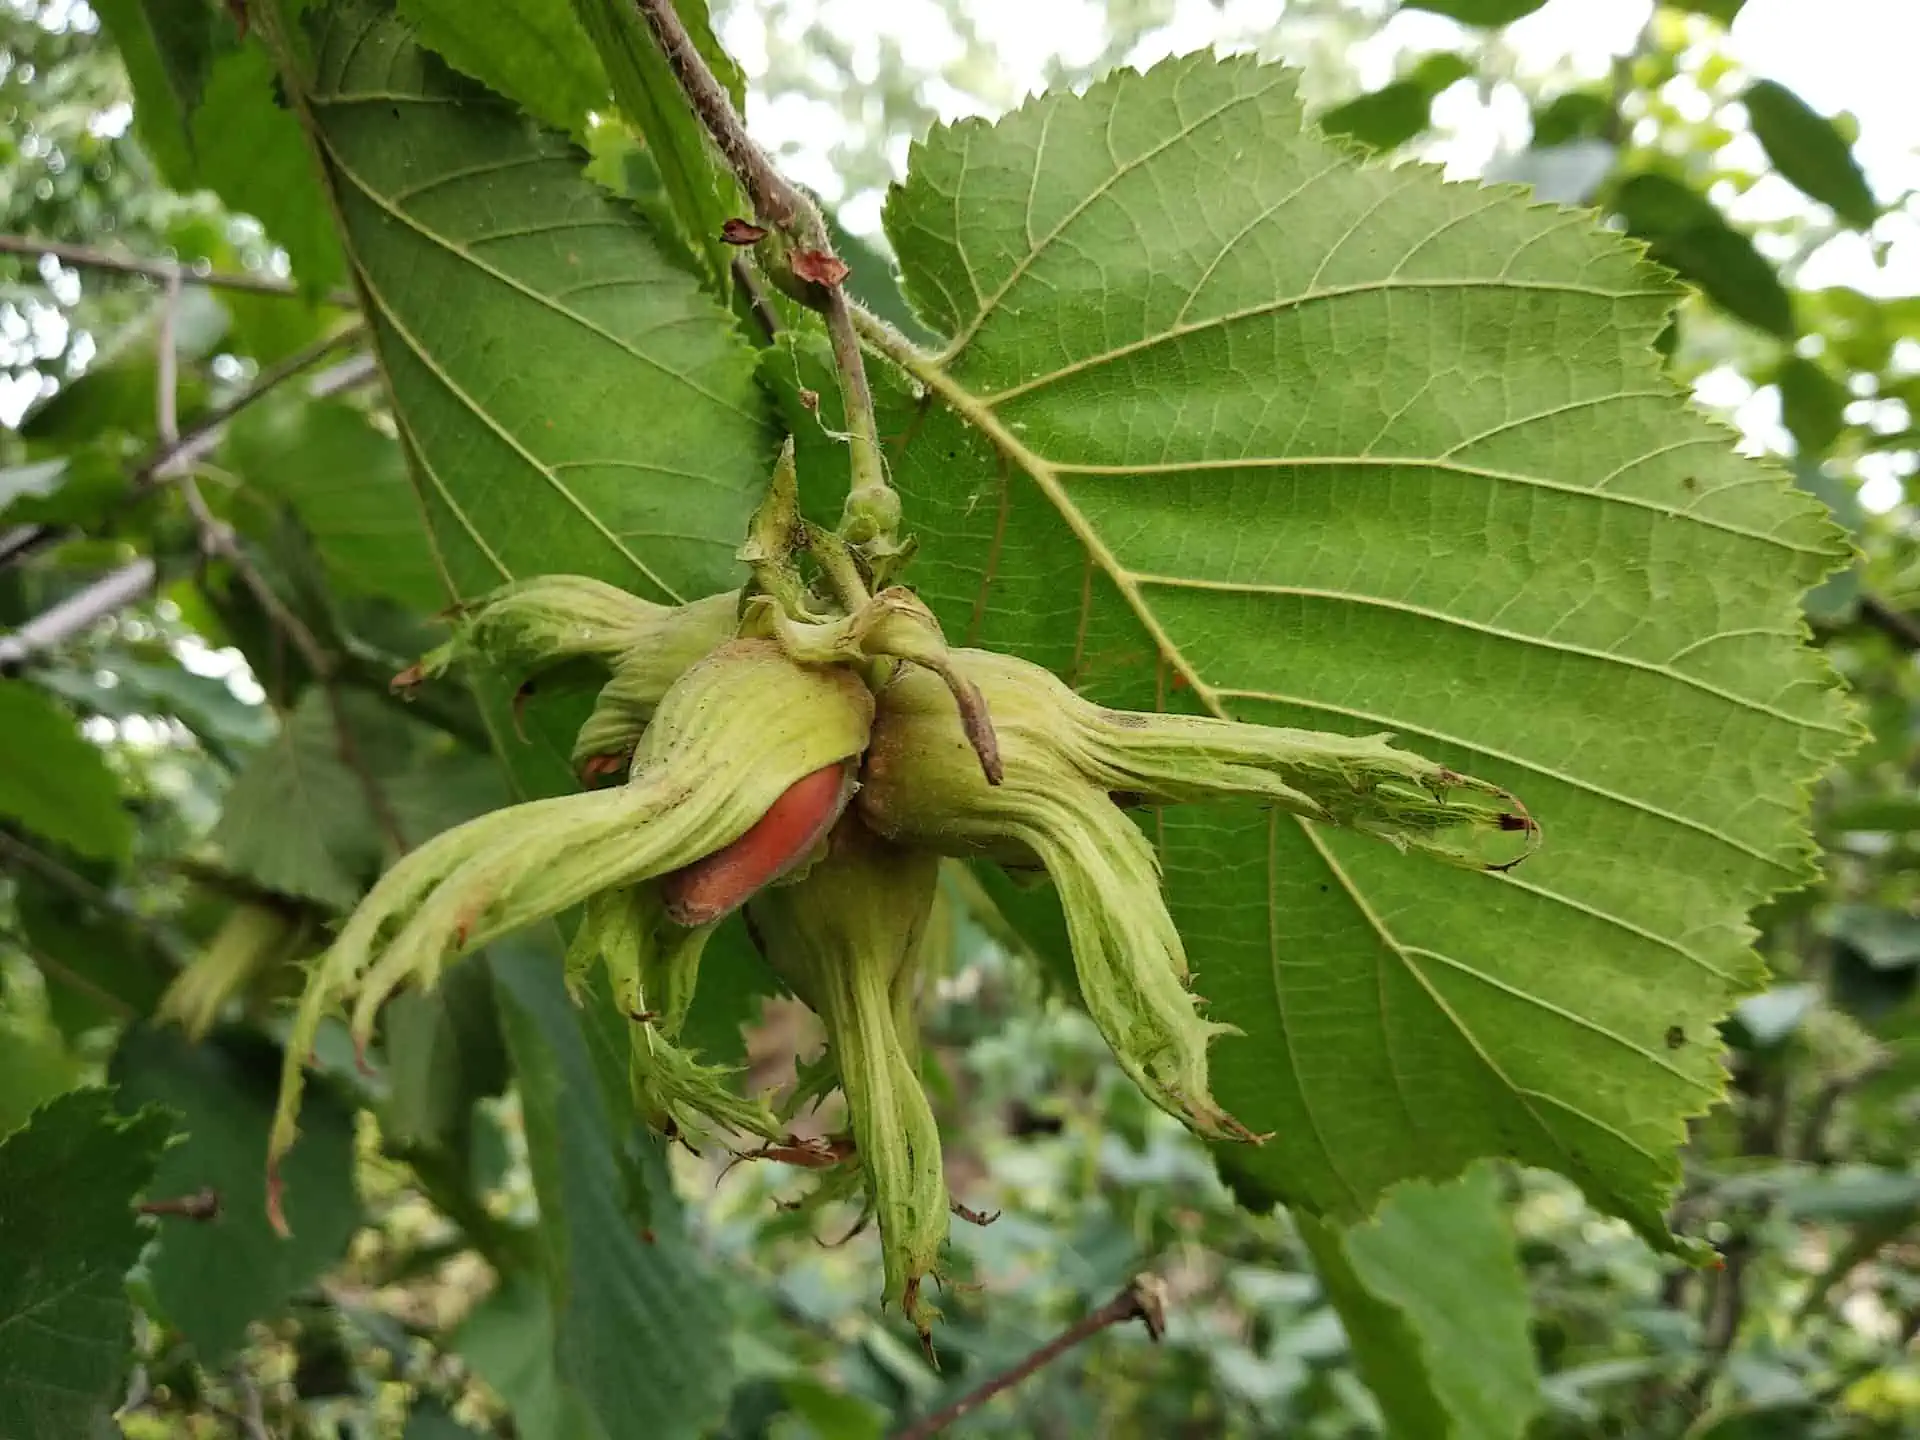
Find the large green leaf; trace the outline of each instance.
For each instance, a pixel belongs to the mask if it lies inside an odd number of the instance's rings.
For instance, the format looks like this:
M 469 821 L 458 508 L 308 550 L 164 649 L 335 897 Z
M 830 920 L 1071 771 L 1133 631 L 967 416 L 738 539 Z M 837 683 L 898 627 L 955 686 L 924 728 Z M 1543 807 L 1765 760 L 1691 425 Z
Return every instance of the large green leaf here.
M 317 137 L 444 575 L 461 595 L 483 591 L 514 575 L 563 571 L 597 575 L 657 598 L 696 597 L 732 584 L 734 548 L 772 460 L 750 350 L 727 315 L 661 254 L 637 217 L 582 177 L 578 152 L 419 50 L 403 24 L 380 6 L 352 1 L 306 15 L 297 80 L 320 129 Z
M 898 354 L 928 390 L 924 403 L 884 385 L 892 466 L 923 548 L 913 576 L 954 637 L 1047 663 L 1101 701 L 1359 733 L 1389 730 L 1434 758 L 1516 789 L 1545 824 L 1545 849 L 1511 875 L 1454 871 L 1352 835 L 1239 805 L 1166 810 L 1155 821 L 1170 894 L 1213 1016 L 1245 1031 L 1215 1048 L 1216 1096 L 1269 1143 L 1222 1151 L 1247 1197 L 1353 1218 L 1406 1176 L 1447 1177 L 1478 1156 L 1500 1153 L 1561 1170 L 1656 1239 L 1685 1121 L 1721 1093 L 1716 1020 L 1762 977 L 1744 916 L 1760 898 L 1809 876 L 1805 786 L 1854 735 L 1825 665 L 1802 645 L 1798 596 L 1840 559 L 1834 530 L 1812 500 L 1731 449 L 1731 435 L 1691 411 L 1650 350 L 1677 292 L 1628 242 L 1513 189 L 1443 184 L 1430 168 L 1357 166 L 1306 129 L 1286 71 L 1195 56 L 1031 103 L 996 125 L 965 121 L 920 145 L 886 215 L 910 297 L 951 342 L 937 358 Z
M 81 736 L 72 717 L 40 689 L 22 681 L 0 680 L 0 752 L 11 758 L 0 766 L 0 814 L 86 855 L 108 860 L 126 855 L 134 831 L 129 813 L 121 806 L 119 783 L 100 750 Z
M 1862 228 L 1870 227 L 1878 217 L 1879 206 L 1849 146 L 1830 120 L 1811 109 L 1797 94 L 1776 82 L 1763 79 L 1750 86 L 1743 96 L 1753 131 L 1777 171 L 1810 197 L 1831 207 L 1843 220 Z
M 656 1167 L 644 1214 L 635 1212 L 632 1172 L 626 1152 L 635 1141 L 633 1121 L 610 1116 L 584 1026 L 593 1022 L 572 1007 L 553 956 L 534 950 L 496 957 L 493 966 L 501 1022 L 519 1086 L 533 1183 L 540 1202 L 553 1342 L 560 1379 L 597 1417 L 606 1440 L 667 1440 L 703 1434 L 723 1411 L 732 1380 L 725 1319 L 714 1278 L 703 1273 L 687 1238 L 678 1229 L 664 1167 Z M 609 1005 L 604 1015 L 625 1026 Z
M 127 1119 L 114 1114 L 108 1091 L 76 1091 L 41 1108 L 26 1127 L 0 1142 L 0 1320 L 0 1435 L 9 1440 L 68 1440 L 90 1434 L 119 1405 L 130 1351 L 132 1310 L 125 1293 L 125 1277 L 147 1240 L 133 1210 L 134 1199 L 146 1188 L 170 1130 L 164 1116 L 149 1111 Z
M 194 1045 L 178 1030 L 142 1027 L 126 1032 L 109 1069 L 124 1108 L 152 1102 L 176 1112 L 186 1139 L 163 1155 L 153 1181 L 155 1193 L 178 1197 L 212 1189 L 220 1198 L 220 1215 L 208 1222 L 169 1220 L 146 1267 L 154 1294 L 167 1319 L 194 1347 L 201 1362 L 214 1366 L 243 1343 L 249 1323 L 275 1317 L 295 1294 L 339 1261 L 358 1223 L 352 1113 L 325 1085 L 310 1085 L 302 1115 L 302 1143 L 287 1159 L 281 1177 L 290 1236 L 276 1235 L 268 1223 L 265 1154 L 280 1065 L 279 1052 L 253 1036 L 237 1032 Z
M 1433 1440 L 1520 1440 L 1542 1401 L 1529 1327 L 1529 1300 L 1495 1173 L 1483 1163 L 1444 1187 L 1415 1182 L 1393 1192 L 1372 1220 L 1349 1230 L 1301 1216 L 1301 1230 L 1348 1335 L 1357 1366 L 1386 1413 L 1390 1434 Z

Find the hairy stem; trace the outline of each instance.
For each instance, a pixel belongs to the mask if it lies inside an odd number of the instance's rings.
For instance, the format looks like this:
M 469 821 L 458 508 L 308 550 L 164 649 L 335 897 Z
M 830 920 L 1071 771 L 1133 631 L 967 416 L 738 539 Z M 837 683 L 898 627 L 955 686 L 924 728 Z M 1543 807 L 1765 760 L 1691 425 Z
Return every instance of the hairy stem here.
M 813 201 L 784 177 L 750 135 L 726 91 L 701 56 L 669 0 L 634 0 L 694 111 L 748 194 L 759 220 L 777 229 L 830 266 L 837 261 L 824 220 Z M 871 395 L 851 305 L 838 281 L 809 285 L 809 302 L 825 316 L 844 397 L 851 458 L 851 485 L 843 528 L 853 540 L 892 539 L 899 507 L 884 471 Z

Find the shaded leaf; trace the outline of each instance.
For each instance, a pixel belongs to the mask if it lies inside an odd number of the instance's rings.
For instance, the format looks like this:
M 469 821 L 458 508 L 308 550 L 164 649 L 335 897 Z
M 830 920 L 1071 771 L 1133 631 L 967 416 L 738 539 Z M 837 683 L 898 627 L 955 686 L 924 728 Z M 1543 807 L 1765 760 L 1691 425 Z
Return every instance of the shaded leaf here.
M 1631 176 L 1620 185 L 1613 200 L 1632 234 L 1646 240 L 1654 257 L 1696 285 L 1721 308 L 1761 330 L 1789 340 L 1795 333 L 1793 304 L 1772 265 L 1759 255 L 1748 237 L 1730 227 L 1707 199 L 1680 182 L 1658 174 L 1642 173 Z
M 323 690 L 310 686 L 273 741 L 256 752 L 235 779 L 211 838 L 232 870 L 268 888 L 345 909 L 357 901 L 367 869 L 378 856 L 380 839 L 361 778 L 343 757 L 335 717 Z
M 1327 134 L 1351 139 L 1374 150 L 1394 149 L 1428 128 L 1432 100 L 1451 85 L 1472 73 L 1472 65 L 1462 57 L 1448 52 L 1426 57 L 1409 76 L 1325 111 L 1317 117 L 1317 123 Z
M 1715 19 L 1725 26 L 1730 26 L 1747 0 L 1664 0 L 1677 9 L 1705 15 Z
M 133 819 L 122 806 L 119 782 L 99 748 L 81 736 L 72 716 L 39 689 L 23 681 L 0 679 L 0 752 L 14 758 L 0 767 L 0 815 L 17 821 L 29 829 L 85 855 L 103 859 L 124 858 L 133 843 Z
M 463 1157 L 469 1154 L 473 1109 L 477 1100 L 502 1093 L 507 1083 L 507 1061 L 494 1007 L 491 973 L 483 964 L 455 965 L 432 992 L 404 991 L 387 1006 L 383 1018 L 389 1098 L 383 1112 L 383 1133 L 398 1145 L 427 1145 Z
M 59 442 L 63 449 L 101 440 L 117 431 L 149 437 L 156 429 L 157 347 L 162 310 L 158 302 L 106 337 L 83 375 L 65 381 L 52 397 L 36 406 L 22 420 L 19 433 L 31 440 Z M 176 351 L 185 360 L 199 360 L 210 354 L 228 329 L 228 316 L 222 304 L 207 290 L 189 287 L 179 297 L 175 328 Z M 205 404 L 206 386 L 194 367 L 183 367 L 177 381 L 177 406 L 183 423 Z
M 1920 917 L 1897 909 L 1858 903 L 1848 903 L 1838 906 L 1823 928 L 1827 933 L 1851 946 L 1872 966 L 1883 969 L 1897 969 L 1920 965 Z
M 1529 1328 L 1529 1298 L 1495 1173 L 1483 1163 L 1444 1187 L 1414 1182 L 1393 1191 L 1372 1220 L 1346 1231 L 1306 1216 L 1300 1230 L 1347 1332 L 1358 1369 L 1384 1410 L 1391 1434 L 1445 1440 L 1520 1440 L 1543 1402 Z
M 437 570 L 419 499 L 410 484 L 402 448 L 355 407 L 336 400 L 252 406 L 231 425 L 223 443 L 223 462 L 249 483 L 290 504 L 317 546 L 332 578 L 348 593 L 391 597 L 414 610 L 428 612 L 444 606 L 448 585 Z
M 598 57 L 574 13 L 571 0 L 401 0 L 400 14 L 412 23 L 421 43 L 454 66 L 550 126 L 583 136 L 589 111 L 605 110 L 610 87 Z
M 915 578 L 954 640 L 1009 650 L 1054 668 L 1102 703 L 1399 736 L 1409 747 L 1517 790 L 1545 825 L 1545 849 L 1511 876 L 1445 870 L 1362 838 L 1235 805 L 1165 810 L 1155 823 L 1172 904 L 1213 1016 L 1246 1031 L 1215 1048 L 1215 1096 L 1270 1143 L 1221 1152 L 1246 1197 L 1357 1219 L 1397 1179 L 1451 1176 L 1478 1155 L 1508 1154 L 1562 1171 L 1658 1242 L 1684 1124 L 1723 1083 L 1714 1041 L 1668 1048 L 1672 1026 L 1701 1037 L 1763 975 L 1744 921 L 1750 906 L 1809 875 L 1804 787 L 1855 735 L 1827 668 L 1799 641 L 1799 596 L 1841 558 L 1832 527 L 1812 500 L 1732 452 L 1729 434 L 1691 412 L 1650 351 L 1677 293 L 1620 239 L 1505 191 L 1442 184 L 1430 169 L 1352 165 L 1306 130 L 1284 70 L 1196 56 L 1030 103 L 994 126 L 964 121 L 919 145 L 885 215 L 912 300 L 952 340 L 938 358 L 903 357 L 930 393 L 924 404 L 881 378 L 891 463 L 923 550 Z M 794 414 L 813 485 L 845 462 Z
M 1564 145 L 1580 140 L 1609 140 L 1617 130 L 1619 123 L 1612 96 L 1608 93 L 1588 90 L 1575 90 L 1562 93 L 1536 110 L 1533 117 L 1532 145 L 1543 148 Z
M 0 1434 L 11 1440 L 68 1440 L 91 1433 L 120 1404 L 131 1347 L 131 1310 L 124 1279 L 148 1238 L 132 1207 L 147 1186 L 170 1130 L 165 1116 L 149 1111 L 129 1118 L 115 1115 L 108 1091 L 93 1089 L 71 1093 L 39 1109 L 27 1126 L 0 1141 L 0 1317 Z
M 1774 987 L 1746 998 L 1735 1008 L 1732 1019 L 1740 1034 L 1737 1038 L 1750 1048 L 1769 1048 L 1788 1038 L 1817 1007 L 1820 1001 L 1819 987 L 1807 983 Z
M 516 1433 L 524 1440 L 599 1440 L 594 1423 L 582 1400 L 559 1378 L 552 1314 L 545 1290 L 533 1275 L 515 1271 L 463 1321 L 449 1345 L 511 1409 Z
M 674 1203 L 661 1166 L 645 1217 L 634 1214 L 621 1154 L 634 1139 L 630 1111 L 610 1117 L 582 1027 L 593 1018 L 574 1011 L 551 956 L 534 952 L 494 958 L 493 967 L 503 1029 L 519 1086 L 534 1187 L 539 1198 L 559 1375 L 594 1414 L 607 1440 L 669 1440 L 700 1435 L 723 1413 L 732 1381 L 725 1319 L 714 1280 L 703 1273 L 673 1218 Z M 600 1006 L 607 1017 L 620 1021 L 610 1006 Z
M 1818 457 L 1828 452 L 1845 426 L 1844 411 L 1849 399 L 1846 388 L 1817 363 L 1799 355 L 1792 355 L 1783 360 L 1774 378 L 1781 391 L 1782 421 L 1795 438 L 1800 455 Z
M 444 1408 L 434 1401 L 423 1401 L 409 1412 L 401 1440 L 478 1440 L 484 1432 L 474 1430 L 460 1423 Z
M 1878 204 L 1848 144 L 1829 119 L 1818 114 L 1790 89 L 1768 79 L 1752 84 L 1742 97 L 1755 135 L 1776 170 L 1802 192 L 1833 209 L 1842 219 L 1862 229 L 1870 227 L 1880 214 Z
M 313 293 L 340 283 L 345 271 L 335 224 L 314 171 L 310 150 L 297 118 L 276 98 L 277 76 L 271 59 L 258 43 L 249 43 L 229 51 L 217 60 L 202 101 L 192 116 L 196 183 L 216 191 L 229 209 L 254 216 L 290 255 L 294 277 Z
M 1528 15 L 1541 8 L 1547 0 L 1406 0 L 1407 8 L 1424 10 L 1447 16 L 1467 24 L 1486 27 L 1505 25 Z
M 194 163 L 187 119 L 202 97 L 220 44 L 215 31 L 215 13 L 203 0 L 104 0 L 93 6 L 119 53 L 135 91 L 134 131 L 168 176 L 190 175 Z
M 303 74 L 334 192 L 358 269 L 403 438 L 442 565 L 463 596 L 490 589 L 512 574 L 589 573 L 664 600 L 706 594 L 731 584 L 738 536 L 772 461 L 749 350 L 730 319 L 655 248 L 638 219 L 580 175 L 580 157 L 560 136 L 534 130 L 511 109 L 475 92 L 410 42 L 405 25 L 368 3 L 346 3 L 310 16 L 312 64 Z
M 109 1068 L 123 1109 L 152 1102 L 175 1112 L 186 1138 L 160 1158 L 150 1194 L 179 1197 L 210 1188 L 220 1196 L 220 1214 L 211 1221 L 168 1220 L 146 1267 L 152 1290 L 168 1321 L 192 1343 L 201 1363 L 215 1367 L 245 1341 L 247 1324 L 279 1315 L 292 1297 L 339 1261 L 360 1219 L 354 1183 L 353 1114 L 325 1085 L 310 1085 L 302 1116 L 302 1143 L 283 1165 L 284 1203 L 291 1236 L 278 1237 L 268 1224 L 265 1179 L 267 1138 L 280 1065 L 279 1052 L 253 1035 L 219 1033 L 196 1046 L 176 1029 L 139 1027 L 124 1034 Z
M 716 158 L 703 128 L 691 112 L 664 57 L 635 5 L 619 0 L 574 0 L 575 10 L 606 67 L 618 105 L 643 137 L 670 205 L 693 248 L 703 258 L 708 284 L 718 293 L 727 293 L 732 249 L 720 238 L 727 219 L 746 218 L 750 208 L 732 175 Z M 744 104 L 744 89 L 739 72 L 713 38 L 704 0 L 692 0 L 674 9 L 738 108 Z
M 135 92 L 134 124 L 141 140 L 175 190 L 213 189 L 231 210 L 256 217 L 291 257 L 296 278 L 312 290 L 321 290 L 338 283 L 344 273 L 333 224 L 297 120 L 276 101 L 274 67 L 260 44 L 241 42 L 231 22 L 203 0 L 107 0 L 98 9 L 126 64 Z

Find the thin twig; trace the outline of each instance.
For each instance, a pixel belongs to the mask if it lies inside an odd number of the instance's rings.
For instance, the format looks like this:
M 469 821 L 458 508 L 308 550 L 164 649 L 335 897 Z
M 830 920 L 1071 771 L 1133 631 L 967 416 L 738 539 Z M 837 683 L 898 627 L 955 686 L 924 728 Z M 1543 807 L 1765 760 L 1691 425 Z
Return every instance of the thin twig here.
M 0 861 L 31 871 L 43 880 L 66 892 L 70 897 L 125 923 L 137 932 L 152 953 L 169 962 L 180 963 L 188 948 L 182 941 L 88 879 L 32 846 L 0 829 Z
M 1011 1367 L 939 1411 L 896 1433 L 892 1440 L 927 1440 L 1007 1389 L 1013 1387 L 1073 1347 L 1100 1331 L 1137 1318 L 1144 1320 L 1150 1336 L 1158 1341 L 1164 1329 L 1164 1299 L 1159 1281 L 1153 1276 L 1137 1276 L 1119 1294 Z
M 1882 597 L 1870 592 L 1860 595 L 1857 609 L 1863 621 L 1879 629 L 1907 651 L 1920 651 L 1920 619 L 1897 608 Z
M 231 528 L 211 512 L 192 475 L 181 475 L 177 484 L 199 529 L 204 550 L 226 561 L 275 627 L 294 647 L 323 693 L 333 719 L 337 753 L 342 763 L 354 774 L 376 824 L 397 855 L 409 849 L 404 834 L 378 780 L 367 765 L 355 739 L 338 680 L 338 658 L 322 644 L 309 626 L 289 607 L 247 555 Z
M 212 512 L 187 466 L 177 435 L 173 381 L 176 365 L 173 319 L 180 291 L 177 280 L 170 277 L 160 330 L 159 377 L 159 428 L 162 447 L 172 453 L 148 473 L 154 482 L 173 478 L 198 528 L 203 551 L 224 558 L 278 631 L 294 646 L 323 692 L 332 715 L 339 758 L 356 776 L 371 814 L 397 855 L 409 848 L 382 788 L 360 754 L 336 679 L 337 657 L 321 642 L 304 620 L 287 605 L 246 553 L 232 528 Z
M 243 1410 L 241 1417 L 247 1440 L 274 1440 L 265 1420 L 262 1396 L 258 1385 L 243 1364 L 236 1369 L 236 1387 L 240 1394 Z
M 144 597 L 154 586 L 159 571 L 151 556 L 141 556 L 38 614 L 9 633 L 0 636 L 0 676 L 14 672 L 35 655 L 58 646 L 95 625 L 99 621 Z
M 35 945 L 24 935 L 1 932 L 9 944 L 15 945 L 29 957 L 44 976 L 86 997 L 123 1022 L 131 1022 L 140 1016 L 135 1007 L 53 957 Z
M 190 463 L 214 447 L 224 426 L 248 407 L 336 350 L 358 339 L 363 329 L 358 323 L 341 328 L 262 370 L 251 385 L 233 399 L 198 418 L 170 440 L 164 438 L 132 471 L 133 491 L 137 496 L 158 482 L 164 472 L 177 463 Z M 33 524 L 0 533 L 0 566 L 12 563 L 75 531 L 54 524 Z
M 50 256 L 77 268 L 91 268 L 214 289 L 297 298 L 304 293 L 296 283 L 272 277 L 233 272 L 201 272 L 170 260 L 144 258 L 121 255 L 91 247 L 24 236 L 0 235 L 0 253 L 32 257 Z M 328 304 L 353 309 L 357 303 L 351 291 L 329 291 L 325 297 Z
M 748 133 L 728 94 L 699 53 L 670 0 L 632 0 L 652 32 L 689 103 L 744 187 L 759 219 L 812 252 L 825 270 L 840 269 L 824 219 L 812 199 L 787 180 Z M 838 281 L 811 285 L 810 300 L 825 315 L 844 396 L 852 473 L 847 513 L 849 521 L 862 512 L 898 515 L 898 504 L 886 479 L 868 379 L 849 300 Z

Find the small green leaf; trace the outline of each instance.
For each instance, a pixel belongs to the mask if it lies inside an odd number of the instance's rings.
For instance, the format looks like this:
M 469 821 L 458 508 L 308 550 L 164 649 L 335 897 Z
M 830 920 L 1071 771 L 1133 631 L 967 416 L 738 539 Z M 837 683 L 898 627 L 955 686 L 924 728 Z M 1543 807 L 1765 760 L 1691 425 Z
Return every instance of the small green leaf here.
M 1321 113 L 1316 119 L 1321 129 L 1330 135 L 1348 138 L 1374 150 L 1389 150 L 1407 142 L 1429 127 L 1432 100 L 1454 83 L 1472 73 L 1472 65 L 1462 57 L 1449 52 L 1428 56 L 1407 77 Z
M 1829 119 L 1818 114 L 1790 89 L 1767 79 L 1752 84 L 1743 96 L 1753 131 L 1777 171 L 1806 195 L 1830 207 L 1842 219 L 1862 229 L 1871 227 L 1881 210 L 1848 144 Z
M 399 13 L 413 24 L 420 41 L 458 70 L 512 101 L 543 123 L 585 137 L 588 112 L 605 110 L 610 87 L 596 52 L 576 18 L 570 0 L 401 0 Z
M 1585 139 L 1608 139 L 1617 131 L 1618 119 L 1612 96 L 1606 92 L 1575 90 L 1562 93 L 1534 112 L 1532 144 L 1537 147 L 1554 147 Z
M 719 162 L 701 126 L 686 103 L 669 66 L 636 7 L 627 0 L 574 0 L 575 10 L 604 61 L 619 107 L 639 130 L 656 165 L 667 196 L 692 245 L 705 261 L 708 282 L 717 294 L 728 292 L 731 249 L 720 239 L 723 222 L 734 217 L 751 218 L 748 205 L 730 171 Z M 724 57 L 707 21 L 704 0 L 675 7 L 711 66 Z M 743 103 L 737 68 L 727 59 L 715 72 L 730 88 L 736 108 Z
M 1372 1220 L 1345 1231 L 1307 1216 L 1297 1222 L 1349 1337 L 1357 1367 L 1385 1413 L 1390 1434 L 1434 1440 L 1520 1440 L 1544 1403 L 1529 1330 L 1529 1298 L 1495 1173 L 1483 1163 L 1444 1187 L 1412 1182 L 1393 1191 Z
M 1430 11 L 1474 26 L 1491 27 L 1509 24 L 1540 9 L 1547 0 L 1406 0 L 1406 8 Z
M 135 89 L 135 131 L 176 190 L 214 189 L 231 210 L 254 216 L 289 253 L 296 277 L 312 291 L 338 284 L 343 272 L 338 241 L 297 120 L 276 101 L 273 65 L 259 44 L 241 41 L 233 25 L 202 0 L 104 0 L 100 14 L 122 55 Z
M 383 1113 L 383 1132 L 397 1145 L 434 1147 L 463 1158 L 468 1155 L 474 1103 L 502 1092 L 507 1082 L 507 1061 L 495 1013 L 491 972 L 484 964 L 453 966 L 432 993 L 404 992 L 389 1004 L 383 1018 L 389 1099 Z
M 279 1052 L 256 1037 L 236 1032 L 193 1044 L 174 1028 L 135 1027 L 124 1034 L 109 1068 L 123 1110 L 151 1102 L 175 1112 L 186 1139 L 162 1156 L 150 1192 L 157 1196 L 188 1196 L 210 1188 L 219 1196 L 220 1212 L 213 1221 L 168 1220 L 146 1268 L 155 1296 L 168 1321 L 192 1343 L 201 1364 L 215 1367 L 244 1342 L 248 1324 L 278 1316 L 293 1296 L 338 1262 L 361 1219 L 354 1181 L 353 1115 L 325 1085 L 310 1083 L 301 1118 L 302 1140 L 282 1167 L 283 1201 L 291 1236 L 275 1235 L 267 1218 L 266 1147 L 280 1067 Z
M 0 813 L 82 854 L 103 859 L 120 859 L 129 852 L 133 836 L 132 819 L 122 805 L 119 781 L 99 749 L 80 735 L 72 716 L 38 688 L 23 681 L 0 679 L 0 752 L 14 758 L 0 767 Z
M 582 176 L 580 154 L 559 135 L 535 129 L 507 104 L 491 100 L 412 43 L 406 25 L 365 0 L 350 0 L 308 17 L 311 56 L 298 77 L 321 128 L 318 139 L 358 271 L 415 481 L 442 567 L 460 594 L 472 596 L 516 575 L 562 572 L 596 575 L 659 599 L 690 598 L 726 588 L 735 580 L 734 550 L 773 458 L 749 348 L 732 320 L 653 244 L 641 220 Z
M 344 267 L 334 220 L 314 172 L 311 152 L 298 120 L 276 98 L 277 76 L 271 59 L 256 42 L 223 53 L 215 64 L 204 97 L 192 114 L 197 184 L 213 189 L 230 209 L 254 216 L 289 254 L 294 276 L 310 293 L 328 290 L 343 279 Z
M 1845 427 L 1844 410 L 1850 398 L 1845 386 L 1818 363 L 1798 355 L 1789 355 L 1781 364 L 1774 378 L 1780 390 L 1783 423 L 1796 440 L 1799 456 L 1817 459 L 1826 454 Z
M 1662 0 L 1676 9 L 1708 16 L 1718 21 L 1724 26 L 1730 27 L 1747 0 Z
M 390 597 L 418 612 L 432 612 L 445 604 L 448 584 L 436 568 L 432 546 L 399 443 L 376 428 L 365 412 L 340 401 L 269 402 L 251 407 L 231 424 L 223 444 L 223 462 L 246 482 L 290 504 L 317 546 L 332 578 L 347 593 Z
M 149 1237 L 132 1206 L 147 1188 L 170 1131 L 166 1117 L 151 1110 L 129 1118 L 115 1115 L 109 1091 L 94 1089 L 74 1092 L 47 1104 L 20 1130 L 0 1141 L 0 1381 L 0 1434 L 11 1440 L 67 1440 L 95 1433 L 120 1402 L 132 1344 L 131 1311 L 124 1280 Z
M 1721 308 L 1761 330 L 1790 341 L 1795 334 L 1794 307 L 1773 266 L 1760 256 L 1747 236 L 1731 228 L 1707 199 L 1682 183 L 1662 175 L 1643 173 L 1631 176 L 1618 187 L 1614 202 L 1632 234 L 1646 240 L 1653 256 L 1696 285 Z
M 103 0 L 94 7 L 121 57 L 135 92 L 134 128 L 142 143 L 171 178 L 189 175 L 194 165 L 187 119 L 201 100 L 219 47 L 213 8 L 199 0 Z
M 268 888 L 344 909 L 358 901 L 368 866 L 378 859 L 380 840 L 360 776 L 343 756 L 336 718 L 324 692 L 317 685 L 307 690 L 273 742 L 259 750 L 235 779 L 211 838 L 233 870 Z
M 543 952 L 495 956 L 493 966 L 502 1024 L 521 1094 L 530 1165 L 540 1205 L 559 1375 L 591 1410 L 608 1440 L 675 1440 L 702 1435 L 724 1410 L 732 1379 L 725 1318 L 714 1278 L 704 1273 L 675 1221 L 675 1206 L 662 1166 L 656 1167 L 644 1216 L 635 1213 L 623 1157 L 636 1139 L 629 1111 L 609 1114 L 581 1018 L 567 997 L 557 965 Z

